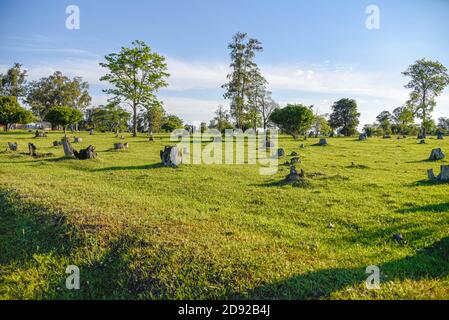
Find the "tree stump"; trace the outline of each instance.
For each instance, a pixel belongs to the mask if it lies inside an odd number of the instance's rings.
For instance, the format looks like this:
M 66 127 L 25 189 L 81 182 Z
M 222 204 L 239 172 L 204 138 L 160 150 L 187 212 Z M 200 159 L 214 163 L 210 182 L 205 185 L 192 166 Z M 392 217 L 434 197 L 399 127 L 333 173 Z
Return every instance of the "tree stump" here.
M 441 165 L 440 169 L 441 171 L 439 175 L 435 177 L 435 175 L 432 168 L 427 171 L 428 175 L 428 179 L 432 181 L 447 182 L 449 182 L 449 165 Z
M 62 142 L 60 141 L 53 141 L 53 146 L 56 147 L 63 145 L 62 144 Z
M 365 134 L 360 134 L 359 137 L 358 141 L 359 139 L 359 141 L 363 141 L 367 140 L 367 135 Z
M 37 151 L 37 147 L 32 143 L 28 143 L 29 153 L 30 156 L 35 157 L 37 156 L 36 149 Z
M 391 139 L 391 136 L 389 135 L 385 135 L 384 134 L 383 139 Z
M 182 152 L 175 146 L 165 146 L 163 151 L 162 149 L 160 152 L 160 156 L 163 166 L 170 167 L 178 167 L 182 162 Z
M 444 134 L 442 132 L 438 132 L 437 137 L 438 140 L 443 140 L 444 138 Z
M 422 139 L 419 143 L 420 144 L 426 144 L 426 140 Z
M 303 178 L 304 178 L 304 171 L 301 169 L 300 173 L 298 173 L 295 166 L 293 164 L 290 168 L 290 173 L 287 175 L 286 180 L 289 182 L 294 182 L 299 180 Z
M 301 144 L 300 147 L 302 149 L 306 148 L 305 147 L 305 144 Z
M 84 140 L 80 137 L 74 137 L 74 141 L 72 142 L 77 143 L 82 143 L 83 141 Z
M 91 145 L 89 145 L 86 149 L 82 149 L 78 152 L 75 150 L 74 149 L 74 154 L 77 159 L 82 160 L 93 159 L 97 158 L 97 154 L 95 151 L 95 147 Z
M 75 158 L 74 150 L 70 143 L 70 142 L 67 138 L 63 138 L 61 141 L 64 151 L 65 157 L 74 158 Z
M 318 145 L 323 146 L 324 146 L 328 145 L 327 140 L 325 138 L 321 138 L 319 141 Z
M 129 145 L 127 141 L 126 143 L 114 143 L 114 148 L 115 150 L 119 150 L 128 149 Z
M 16 142 L 8 142 L 8 144 L 9 150 L 13 151 L 17 151 L 18 149 L 18 143 Z
M 89 131 L 89 135 L 94 135 L 94 129 L 90 129 Z
M 301 163 L 301 161 L 299 157 L 295 157 L 290 160 L 290 164 L 293 165 L 297 163 Z
M 272 141 L 268 140 L 266 140 L 265 145 L 266 148 L 270 148 L 274 147 L 274 143 Z
M 285 156 L 285 152 L 284 149 L 280 148 L 277 150 L 277 157 L 281 157 Z
M 441 148 L 436 148 L 438 149 L 433 149 L 430 155 L 429 159 L 430 161 L 434 161 L 441 160 L 445 158 L 445 154 L 443 152 Z

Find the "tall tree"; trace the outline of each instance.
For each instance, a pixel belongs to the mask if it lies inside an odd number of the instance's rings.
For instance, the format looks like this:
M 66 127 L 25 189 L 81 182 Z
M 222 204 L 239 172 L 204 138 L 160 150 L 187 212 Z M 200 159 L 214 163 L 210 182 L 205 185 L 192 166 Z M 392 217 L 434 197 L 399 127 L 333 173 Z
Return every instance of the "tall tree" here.
M 422 121 L 422 136 L 426 138 L 426 121 L 428 120 L 436 105 L 436 97 L 438 97 L 449 83 L 449 77 L 447 68 L 437 61 L 421 59 L 410 65 L 406 71 L 402 73 L 403 75 L 412 78 L 405 87 L 412 90 L 407 105 L 413 108 L 414 112 Z
M 382 111 L 376 118 L 376 119 L 379 123 L 379 124 L 382 129 L 384 134 L 389 134 L 391 133 L 392 115 L 389 111 Z
M 91 121 L 93 125 L 96 129 L 103 130 L 107 130 L 113 132 L 119 131 L 126 130 L 129 121 L 131 117 L 131 114 L 116 104 L 112 103 L 95 109 L 93 110 L 91 117 Z
M 330 116 L 329 122 L 330 126 L 334 129 L 340 128 L 340 132 L 346 136 L 349 136 L 354 134 L 359 123 L 359 119 L 360 115 L 357 110 L 357 105 L 356 101 L 352 99 L 344 98 L 334 103 L 332 107 L 332 112 Z
M 270 118 L 273 111 L 279 108 L 280 108 L 279 104 L 274 101 L 271 96 L 271 92 L 265 90 L 261 96 L 260 101 L 258 105 L 258 110 L 260 114 L 264 131 L 266 131 L 269 123 L 270 122 Z
M 87 82 L 83 81 L 81 77 L 75 77 L 71 79 L 57 70 L 53 75 L 39 79 L 41 80 L 31 82 L 29 86 L 26 101 L 31 107 L 31 109 L 35 115 L 43 119 L 51 108 L 55 106 L 69 106 L 83 112 L 92 100 L 88 92 L 89 86 Z
M 232 42 L 228 45 L 228 49 L 230 49 L 231 65 L 230 63 L 231 71 L 227 76 L 228 82 L 221 87 L 227 90 L 226 91 L 223 98 L 231 100 L 231 113 L 236 122 L 237 128 L 243 128 L 247 114 L 247 109 L 246 100 L 251 89 L 251 82 L 254 78 L 254 72 L 257 68 L 257 64 L 254 62 L 255 54 L 263 50 L 261 43 L 256 39 L 250 39 L 246 41 L 247 37 L 246 33 L 237 32 L 233 37 Z
M 7 96 L 12 96 L 17 99 L 24 97 L 26 93 L 26 83 L 27 71 L 22 69 L 22 65 L 18 63 L 14 63 L 13 67 L 8 70 L 5 74 L 0 74 L 0 95 Z
M 156 96 L 156 94 L 160 88 L 168 86 L 166 79 L 169 75 L 167 72 L 167 65 L 164 57 L 155 52 L 143 41 L 136 40 L 132 42 L 132 48 L 122 47 L 120 53 L 113 53 L 105 56 L 106 63 L 100 63 L 101 66 L 108 69 L 109 73 L 99 79 L 110 82 L 114 87 L 103 91 L 114 96 L 109 100 L 114 102 L 127 104 L 132 108 L 133 114 L 133 136 L 137 137 L 137 115 L 139 110 L 144 107 L 149 107 L 160 104 Z

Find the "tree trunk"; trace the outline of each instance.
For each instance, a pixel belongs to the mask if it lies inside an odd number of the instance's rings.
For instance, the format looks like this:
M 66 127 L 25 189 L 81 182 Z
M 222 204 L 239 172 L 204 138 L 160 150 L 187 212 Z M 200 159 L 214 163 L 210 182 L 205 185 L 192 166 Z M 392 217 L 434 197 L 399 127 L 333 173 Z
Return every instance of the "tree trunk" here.
M 137 107 L 134 102 L 133 107 L 133 137 L 137 137 Z

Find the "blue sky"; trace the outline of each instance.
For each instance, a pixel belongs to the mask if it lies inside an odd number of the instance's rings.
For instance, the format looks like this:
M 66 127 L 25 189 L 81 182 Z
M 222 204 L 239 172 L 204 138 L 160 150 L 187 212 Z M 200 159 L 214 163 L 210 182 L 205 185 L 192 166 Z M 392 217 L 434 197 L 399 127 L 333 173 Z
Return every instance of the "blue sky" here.
M 177 114 L 189 122 L 208 121 L 219 104 L 227 104 L 222 97 L 223 92 L 220 86 L 225 80 L 229 62 L 227 44 L 235 32 L 243 31 L 263 42 L 264 50 L 256 59 L 270 83 L 274 98 L 282 104 L 293 102 L 315 105 L 322 113 L 329 112 L 332 102 L 344 97 L 357 99 L 362 116 L 362 123 L 373 122 L 380 111 L 401 106 L 409 94 L 403 87 L 407 80 L 400 74 L 410 64 L 419 58 L 437 59 L 449 68 L 449 0 L 410 1 L 348 0 L 309 1 L 289 0 L 229 0 L 225 1 L 205 0 L 115 0 L 63 1 L 49 0 L 31 1 L 20 0 L 10 1 L 0 0 L 0 73 L 15 62 L 21 62 L 29 71 L 30 79 L 37 79 L 58 70 L 70 76 L 80 75 L 90 83 L 94 104 L 104 103 L 107 98 L 101 91 L 106 86 L 98 80 L 104 72 L 98 65 L 106 54 L 117 51 L 135 39 L 144 40 L 156 51 L 166 56 L 171 75 L 169 87 L 159 92 L 168 112 Z M 73 4 L 80 8 L 80 30 L 65 29 L 66 7 Z M 377 5 L 380 10 L 380 30 L 369 30 L 364 26 L 368 15 L 365 10 L 368 5 Z M 449 116 L 449 89 L 438 101 L 434 117 Z

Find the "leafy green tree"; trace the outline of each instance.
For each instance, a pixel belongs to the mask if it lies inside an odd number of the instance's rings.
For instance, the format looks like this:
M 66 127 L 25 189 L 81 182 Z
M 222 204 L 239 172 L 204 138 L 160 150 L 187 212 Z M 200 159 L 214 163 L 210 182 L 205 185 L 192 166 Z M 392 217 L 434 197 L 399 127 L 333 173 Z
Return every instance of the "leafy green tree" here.
M 77 109 L 69 106 L 55 106 L 50 108 L 45 117 L 45 120 L 56 126 L 63 126 L 65 136 L 66 134 L 67 126 L 73 124 L 77 123 L 83 119 L 83 113 Z
M 162 129 L 167 132 L 171 132 L 176 129 L 179 129 L 184 127 L 182 119 L 181 119 L 175 115 L 168 115 L 167 118 L 166 116 L 162 125 Z
M 4 130 L 7 131 L 12 124 L 26 124 L 34 121 L 35 119 L 30 111 L 20 106 L 20 105 L 17 101 L 16 97 L 12 96 L 0 96 L 0 124 L 4 125 Z
M 301 104 L 290 104 L 283 108 L 274 110 L 271 115 L 270 120 L 275 124 L 282 130 L 287 133 L 293 136 L 294 139 L 297 139 L 299 135 L 305 133 L 309 129 L 310 129 L 314 119 L 314 115 L 312 111 L 307 107 Z
M 380 136 L 381 135 L 383 131 L 379 124 L 375 123 L 373 124 L 367 124 L 363 127 L 363 131 L 366 135 L 368 137 L 376 136 Z
M 358 126 L 360 114 L 357 110 L 357 105 L 356 101 L 352 99 L 344 98 L 334 103 L 332 107 L 332 112 L 330 116 L 329 122 L 330 126 L 334 129 L 340 128 L 340 132 L 346 136 L 350 136 L 356 133 L 356 127 Z
M 224 99 L 229 99 L 231 102 L 230 106 L 231 114 L 235 120 L 237 128 L 242 129 L 247 120 L 247 107 L 246 100 L 250 93 L 252 87 L 250 82 L 254 81 L 255 74 L 259 74 L 256 63 L 254 62 L 255 54 L 263 50 L 261 43 L 256 39 L 252 39 L 247 40 L 247 34 L 239 32 L 233 36 L 232 42 L 228 45 L 228 49 L 230 49 L 231 65 L 230 63 L 231 72 L 227 75 L 228 82 L 221 87 L 227 90 L 224 95 Z
M 216 129 L 220 131 L 220 132 L 224 132 L 227 129 L 233 129 L 233 126 L 230 120 L 231 118 L 230 114 L 229 114 L 228 110 L 226 110 L 224 106 L 221 105 L 220 104 L 215 112 L 215 117 L 211 121 L 209 125 L 210 130 L 211 129 Z
M 148 123 L 148 132 L 149 134 L 154 132 L 155 133 L 160 132 L 162 128 L 163 123 L 164 125 L 165 111 L 161 104 L 156 104 L 146 109 L 146 119 Z
M 317 136 L 320 134 L 325 136 L 329 135 L 332 131 L 332 128 L 331 128 L 325 115 L 316 114 L 314 117 L 312 128 Z
M 406 107 L 399 107 L 394 109 L 392 115 L 392 119 L 394 123 L 395 133 L 405 134 L 409 134 L 414 121 L 414 114 L 412 110 L 410 108 Z
M 422 120 L 422 136 L 426 138 L 426 121 L 428 120 L 436 105 L 436 97 L 438 97 L 449 83 L 449 77 L 447 68 L 437 61 L 421 59 L 410 65 L 406 71 L 402 73 L 403 75 L 411 78 L 409 82 L 405 87 L 412 90 L 407 105 L 411 107 L 416 115 Z
M 164 57 L 152 51 L 151 48 L 142 41 L 137 40 L 132 42 L 132 48 L 122 47 L 120 53 L 113 53 L 105 56 L 106 63 L 100 63 L 101 66 L 108 69 L 109 73 L 99 79 L 113 84 L 113 88 L 102 90 L 113 97 L 111 101 L 128 104 L 133 109 L 133 137 L 137 136 L 138 125 L 137 121 L 138 111 L 146 106 L 155 106 L 161 104 L 157 99 L 156 94 L 160 88 L 166 87 L 168 84 L 165 79 L 170 75 L 167 72 L 167 65 Z
M 439 128 L 441 132 L 448 133 L 449 131 L 449 118 L 443 117 L 442 117 L 438 119 L 438 128 Z
M 80 77 L 75 77 L 71 79 L 57 70 L 55 73 L 47 77 L 41 78 L 40 80 L 31 82 L 29 86 L 27 95 L 25 100 L 31 107 L 34 114 L 42 119 L 44 119 L 51 107 L 58 106 L 69 106 L 83 112 L 91 102 L 91 97 L 88 92 L 89 88 L 89 84 Z
M 392 124 L 392 114 L 388 111 L 382 111 L 376 118 L 376 119 L 379 123 L 379 124 L 382 129 L 384 134 L 389 134 L 393 131 L 391 130 Z
M 122 108 L 118 105 L 112 103 L 98 108 L 93 111 L 91 118 L 92 123 L 94 128 L 101 130 L 109 131 L 113 132 L 126 130 L 126 129 L 131 118 L 131 114 Z
M 12 96 L 17 99 L 24 97 L 26 93 L 26 83 L 27 71 L 22 69 L 22 65 L 18 63 L 14 63 L 13 67 L 8 70 L 5 74 L 0 74 L 0 95 L 5 96 Z

